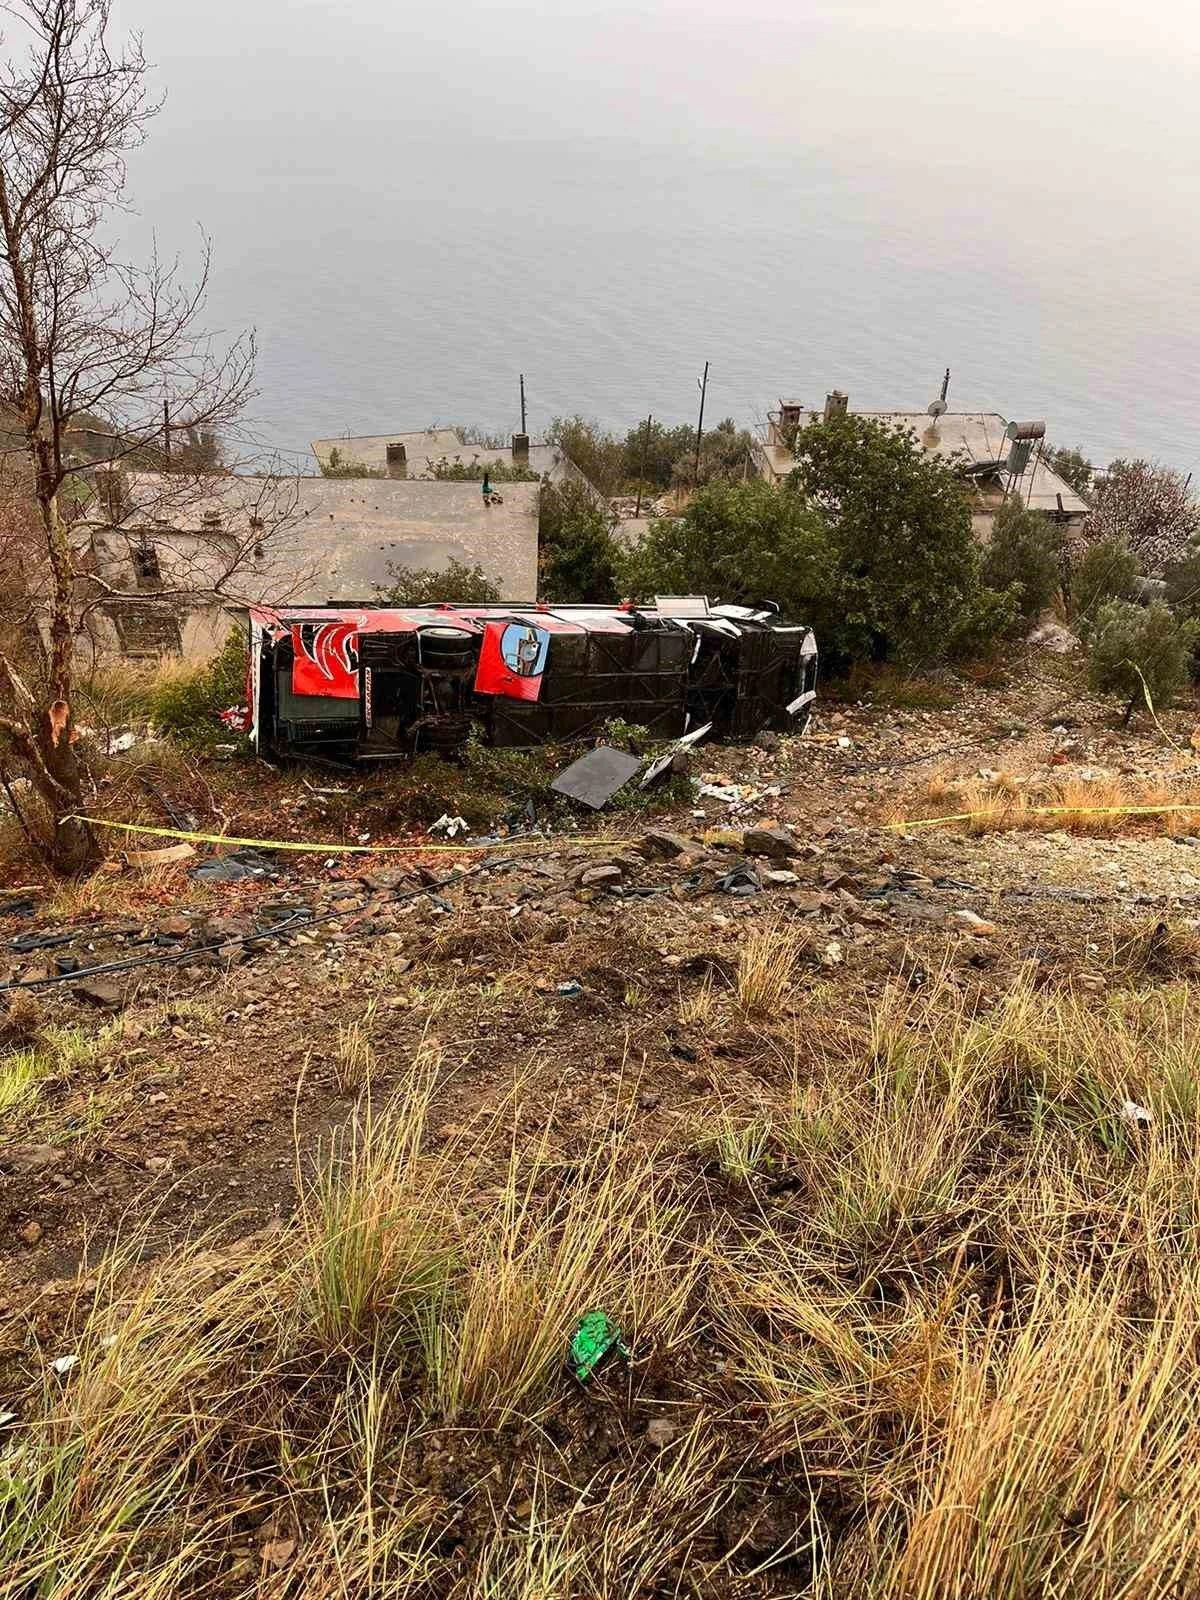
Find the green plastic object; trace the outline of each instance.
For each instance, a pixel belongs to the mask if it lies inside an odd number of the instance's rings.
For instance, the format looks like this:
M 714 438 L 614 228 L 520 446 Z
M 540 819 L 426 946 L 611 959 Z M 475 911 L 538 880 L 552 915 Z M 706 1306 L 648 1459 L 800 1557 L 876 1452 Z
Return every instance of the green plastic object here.
M 581 1382 L 586 1382 L 610 1353 L 615 1353 L 627 1360 L 630 1353 L 617 1327 L 603 1311 L 592 1311 L 583 1317 L 571 1342 L 571 1364 L 576 1378 Z

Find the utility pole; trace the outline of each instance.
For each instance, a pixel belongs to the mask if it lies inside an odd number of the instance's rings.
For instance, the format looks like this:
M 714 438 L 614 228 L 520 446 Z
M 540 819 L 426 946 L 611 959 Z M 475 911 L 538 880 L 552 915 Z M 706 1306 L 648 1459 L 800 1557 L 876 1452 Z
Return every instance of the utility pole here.
M 650 442 L 652 423 L 652 414 L 648 414 L 645 437 L 643 447 L 641 467 L 641 474 L 639 478 L 635 508 L 635 519 L 640 517 L 642 488 L 645 477 Z
M 169 472 L 171 468 L 171 440 L 170 407 L 169 400 L 164 397 L 163 406 L 164 450 L 165 468 Z
M 521 434 L 527 434 L 526 417 L 526 407 L 525 384 L 523 372 L 520 376 L 520 398 L 521 420 Z
M 702 380 L 697 380 L 701 395 L 696 444 L 694 478 L 694 487 L 698 486 L 701 457 L 703 423 L 709 367 L 710 362 L 706 361 Z

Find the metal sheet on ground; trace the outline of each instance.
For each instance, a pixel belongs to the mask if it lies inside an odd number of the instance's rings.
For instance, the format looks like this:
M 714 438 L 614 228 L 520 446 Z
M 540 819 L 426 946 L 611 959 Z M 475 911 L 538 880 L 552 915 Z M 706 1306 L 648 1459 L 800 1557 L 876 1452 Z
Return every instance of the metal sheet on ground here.
M 594 810 L 599 810 L 639 772 L 642 763 L 639 758 L 608 746 L 601 746 L 589 752 L 563 771 L 551 785 L 552 790 Z

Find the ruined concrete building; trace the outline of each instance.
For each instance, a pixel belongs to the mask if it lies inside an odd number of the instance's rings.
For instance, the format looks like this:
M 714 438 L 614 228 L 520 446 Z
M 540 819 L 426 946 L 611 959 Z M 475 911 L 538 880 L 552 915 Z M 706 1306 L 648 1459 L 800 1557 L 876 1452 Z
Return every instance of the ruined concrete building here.
M 924 450 L 953 461 L 971 497 L 973 526 L 979 540 L 987 542 L 996 513 L 1007 497 L 1019 495 L 1022 503 L 1059 523 L 1068 539 L 1088 515 L 1088 506 L 1044 460 L 1045 422 L 1012 423 L 998 413 L 952 412 L 946 408 L 944 395 L 924 411 L 851 411 L 846 393 L 833 390 L 822 409 L 810 409 L 797 400 L 781 400 L 755 442 L 753 462 L 759 475 L 773 484 L 785 480 L 794 468 L 796 440 L 809 423 L 848 413 L 913 433 Z
M 501 497 L 488 505 L 473 482 L 230 476 L 198 480 L 146 473 L 123 479 L 120 514 L 89 518 L 77 558 L 97 596 L 88 623 L 90 649 L 139 657 L 175 654 L 199 658 L 221 648 L 232 622 L 243 622 L 250 604 L 324 605 L 341 602 L 372 603 L 389 583 L 394 567 L 442 570 L 451 560 L 482 568 L 507 600 L 529 600 L 537 591 L 539 483 L 504 483 Z

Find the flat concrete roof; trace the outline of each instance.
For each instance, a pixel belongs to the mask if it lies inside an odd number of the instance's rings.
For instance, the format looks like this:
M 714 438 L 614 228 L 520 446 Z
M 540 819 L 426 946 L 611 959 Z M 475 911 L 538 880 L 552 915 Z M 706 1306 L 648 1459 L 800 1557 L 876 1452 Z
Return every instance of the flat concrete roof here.
M 376 435 L 312 440 L 311 448 L 322 468 L 330 467 L 336 450 L 338 463 L 362 465 L 374 471 L 386 471 L 388 444 L 403 443 L 406 451 L 407 478 L 433 477 L 435 464 L 443 460 L 468 466 L 477 462 L 481 465 L 513 464 L 512 448 L 465 444 L 454 429 L 433 429 L 424 431 L 402 431 Z M 530 445 L 528 469 L 555 482 L 562 474 L 563 454 L 557 447 L 542 443 Z
M 391 579 L 391 569 L 398 566 L 441 570 L 453 559 L 469 566 L 479 565 L 498 584 L 502 599 L 531 600 L 537 593 L 539 483 L 506 483 L 497 487 L 502 504 L 484 505 L 479 483 L 396 479 L 265 478 L 238 476 L 205 480 L 180 503 L 174 481 L 157 474 L 134 474 L 129 481 L 134 506 L 145 510 L 140 522 L 136 512 L 117 533 L 145 528 L 154 539 L 189 534 L 215 545 L 230 537 L 244 543 L 253 537 L 252 518 L 263 522 L 263 561 L 247 569 L 244 587 L 268 604 L 274 597 L 296 604 L 368 599 Z

